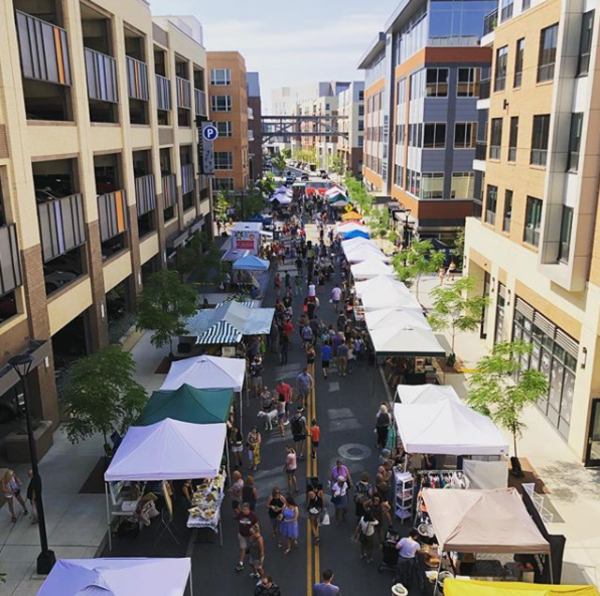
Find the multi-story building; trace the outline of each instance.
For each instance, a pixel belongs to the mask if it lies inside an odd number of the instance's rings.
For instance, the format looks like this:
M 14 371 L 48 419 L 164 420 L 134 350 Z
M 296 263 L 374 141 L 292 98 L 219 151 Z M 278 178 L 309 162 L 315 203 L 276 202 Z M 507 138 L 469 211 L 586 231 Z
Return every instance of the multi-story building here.
M 205 92 L 206 53 L 202 44 L 202 26 L 192 17 L 152 19 L 148 4 L 134 0 L 104 0 L 100 3 L 75 0 L 5 0 L 0 7 L 0 172 L 0 395 L 13 394 L 17 379 L 6 360 L 28 350 L 35 356 L 28 384 L 34 416 L 55 422 L 59 420 L 55 376 L 76 358 L 117 340 L 133 321 L 127 316 L 147 276 L 176 259 L 177 248 L 199 229 L 210 233 L 211 197 L 205 179 L 198 174 L 195 117 L 207 115 Z
M 476 103 L 481 79 L 491 61 L 491 50 L 479 45 L 483 32 L 484 16 L 496 6 L 495 0 L 445 2 L 441 0 L 409 0 L 401 3 L 361 59 L 359 68 L 365 71 L 365 116 L 364 179 L 369 189 L 397 200 L 405 209 L 410 210 L 413 223 L 421 236 L 443 236 L 453 234 L 456 227 L 464 225 L 465 217 L 471 214 L 473 200 L 477 192 L 472 164 L 479 125 Z
M 487 34 L 481 41 L 493 49 L 493 65 L 489 91 L 478 103 L 487 123 L 486 143 L 480 146 L 476 166 L 483 181 L 482 204 L 466 224 L 465 262 L 467 273 L 480 281 L 480 290 L 491 297 L 482 325 L 482 334 L 489 344 L 520 338 L 532 346 L 531 354 L 523 358 L 524 367 L 542 371 L 549 377 L 549 395 L 538 403 L 539 412 L 587 465 L 600 465 L 600 224 L 598 208 L 599 172 L 598 144 L 600 95 L 597 91 L 600 67 L 598 3 L 586 0 L 575 4 L 558 0 L 503 0 L 487 20 Z
M 249 175 L 251 180 L 256 181 L 262 177 L 263 167 L 262 128 L 261 122 L 262 108 L 260 89 L 259 73 L 255 72 L 251 72 L 247 74 L 247 89 L 248 95 L 249 117 L 251 112 L 252 117 L 249 121 L 249 127 L 248 131 L 249 139 Z
M 249 119 L 246 65 L 244 57 L 237 51 L 226 51 L 222 52 L 208 52 L 209 86 L 209 95 L 210 117 L 218 129 L 219 137 L 214 143 L 214 155 L 215 175 L 213 179 L 213 189 L 220 189 L 238 193 L 246 191 L 249 180 Z
M 339 119 L 338 125 L 340 132 L 346 133 L 347 138 L 341 135 L 338 137 L 337 154 L 343 158 L 346 169 L 356 177 L 361 178 L 363 165 L 364 127 L 364 81 L 358 81 L 350 84 L 349 88 L 342 91 L 338 94 L 338 114 L 346 119 Z

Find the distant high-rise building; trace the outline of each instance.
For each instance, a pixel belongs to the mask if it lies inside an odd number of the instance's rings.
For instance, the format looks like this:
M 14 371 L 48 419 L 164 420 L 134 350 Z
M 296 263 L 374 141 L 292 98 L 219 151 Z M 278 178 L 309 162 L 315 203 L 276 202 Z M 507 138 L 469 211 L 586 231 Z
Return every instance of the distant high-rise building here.
M 249 125 L 248 129 L 249 139 L 249 171 L 250 179 L 255 181 L 262 176 L 263 166 L 262 132 L 261 125 L 262 108 L 260 90 L 259 72 L 249 72 L 247 76 L 249 116 Z

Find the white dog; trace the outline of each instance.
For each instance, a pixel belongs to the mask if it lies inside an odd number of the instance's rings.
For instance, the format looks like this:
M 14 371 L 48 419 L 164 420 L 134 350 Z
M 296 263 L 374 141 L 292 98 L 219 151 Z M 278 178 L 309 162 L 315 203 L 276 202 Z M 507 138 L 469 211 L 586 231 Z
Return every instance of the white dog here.
M 273 430 L 273 423 L 277 417 L 277 410 L 273 410 L 268 412 L 260 411 L 258 413 L 258 419 L 264 419 L 265 431 L 269 431 Z

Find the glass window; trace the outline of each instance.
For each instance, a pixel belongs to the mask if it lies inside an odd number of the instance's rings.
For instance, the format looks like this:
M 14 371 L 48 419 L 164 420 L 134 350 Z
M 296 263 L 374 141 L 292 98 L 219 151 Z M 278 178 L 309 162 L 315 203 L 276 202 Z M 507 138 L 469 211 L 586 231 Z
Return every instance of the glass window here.
M 420 195 L 421 199 L 443 199 L 444 173 L 422 173 L 421 188 L 421 193 Z
M 232 122 L 228 121 L 223 122 L 215 122 L 220 138 L 222 137 L 226 138 L 232 136 Z
M 537 81 L 540 82 L 548 81 L 553 79 L 556 59 L 557 42 L 558 34 L 558 23 L 542 30 L 540 34 L 540 42 L 537 75 Z
M 502 127 L 503 123 L 502 118 L 495 118 L 491 120 L 490 140 L 490 144 L 489 159 L 500 159 L 501 155 L 502 131 Z
M 561 223 L 559 251 L 558 259 L 560 262 L 567 263 L 569 259 L 570 246 L 572 229 L 573 212 L 573 208 L 567 206 L 563 206 Z
M 365 110 L 364 105 L 359 105 L 358 108 L 358 115 L 360 116 L 364 116 Z
M 424 93 L 425 78 L 425 70 L 424 69 L 412 74 L 410 77 L 410 89 L 409 93 L 411 101 L 423 97 Z
M 473 199 L 475 189 L 474 185 L 475 181 L 474 172 L 453 172 L 451 180 L 451 190 L 450 197 L 453 199 Z
M 445 149 L 446 127 L 446 123 L 424 123 L 423 148 L 436 149 Z
M 451 2 L 446 0 L 432 0 L 429 4 L 429 33 L 430 45 L 476 45 L 482 36 L 484 17 L 498 7 L 498 0 L 455 0 Z
M 211 109 L 214 111 L 223 112 L 227 112 L 231 111 L 232 107 L 231 96 L 227 95 L 212 95 L 211 98 Z
M 547 157 L 549 133 L 550 115 L 536 115 L 533 120 L 532 143 L 530 162 L 533 165 L 545 166 L 547 162 Z
M 448 68 L 427 68 L 426 81 L 426 97 L 447 97 L 448 93 Z
M 231 73 L 230 69 L 211 69 L 210 74 L 211 81 L 211 85 L 216 86 L 226 86 L 231 84 Z
M 485 222 L 489 224 L 494 225 L 495 221 L 497 205 L 497 200 L 498 188 L 492 185 L 488 185 L 487 190 L 485 210 Z
M 397 103 L 400 104 L 404 104 L 406 101 L 406 89 L 407 79 L 405 78 L 398 81 L 397 88 Z
M 510 122 L 509 140 L 508 157 L 508 162 L 515 162 L 517 154 L 518 132 L 518 128 L 519 118 L 515 116 L 516 117 L 511 117 Z
M 501 6 L 500 21 L 503 22 L 511 18 L 513 14 L 513 0 L 501 0 Z
M 479 97 L 479 85 L 481 77 L 481 68 L 475 67 L 471 67 L 467 68 L 458 68 L 457 73 L 457 97 Z
M 420 194 L 421 177 L 421 173 L 413 170 L 407 169 L 407 186 L 406 190 L 411 194 L 418 197 Z
M 594 18 L 594 10 L 591 10 L 583 14 L 580 38 L 578 63 L 577 70 L 577 75 L 580 76 L 587 75 L 589 68 Z
M 510 230 L 512 215 L 512 210 L 513 190 L 506 190 L 505 193 L 504 209 L 503 224 L 503 232 L 509 232 Z
M 454 147 L 459 149 L 470 148 L 475 148 L 477 129 L 477 123 L 469 123 L 456 123 L 455 128 Z
M 229 170 L 233 169 L 233 156 L 232 152 L 214 152 L 214 166 L 215 170 Z
M 539 239 L 541 222 L 542 208 L 542 200 L 529 196 L 527 197 L 526 212 L 526 219 L 524 233 L 524 242 L 525 242 L 534 246 L 539 246 Z
M 508 46 L 500 47 L 496 52 L 496 61 L 495 68 L 494 89 L 496 91 L 501 91 L 505 90 L 507 69 L 508 53 Z
M 234 189 L 234 178 L 218 178 L 214 177 L 211 179 L 212 187 L 213 191 L 217 192 L 221 190 L 226 191 L 232 192 Z
M 568 154 L 567 171 L 572 172 L 577 172 L 578 170 L 581 139 L 582 131 L 583 113 L 573 113 L 571 120 Z
M 517 41 L 516 45 L 515 58 L 515 69 L 513 85 L 516 88 L 521 87 L 522 82 L 522 78 L 524 59 L 525 40 L 526 39 L 522 38 Z
M 394 183 L 397 187 L 402 188 L 404 187 L 403 180 L 404 174 L 404 170 L 403 166 L 395 164 L 394 169 Z

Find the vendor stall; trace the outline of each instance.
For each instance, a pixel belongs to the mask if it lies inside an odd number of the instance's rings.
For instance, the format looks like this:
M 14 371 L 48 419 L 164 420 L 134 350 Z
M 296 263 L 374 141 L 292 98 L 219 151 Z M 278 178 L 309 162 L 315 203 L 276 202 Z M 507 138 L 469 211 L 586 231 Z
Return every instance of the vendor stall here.
M 460 398 L 452 386 L 443 386 L 431 384 L 425 384 L 421 385 L 398 385 L 396 393 L 396 400 L 406 405 L 413 404 L 428 405 L 448 401 L 461 404 Z
M 351 210 L 341 216 L 342 221 L 359 221 L 363 219 L 363 215 L 353 210 Z
M 414 325 L 406 325 L 404 326 L 370 329 L 369 334 L 375 352 L 380 356 L 426 357 L 445 357 L 445 350 L 439 343 L 433 331 L 429 329 Z
M 194 489 L 192 497 L 192 506 L 189 510 L 189 516 L 186 524 L 188 528 L 207 529 L 219 534 L 221 518 L 221 507 L 225 494 L 225 475 L 220 473 L 217 477 L 204 479 L 201 484 L 197 485 Z M 222 532 L 220 532 L 220 540 L 222 546 Z
M 198 389 L 232 389 L 237 392 L 241 392 L 244 386 L 246 365 L 245 359 L 216 357 L 206 355 L 173 362 L 169 371 L 161 387 L 162 391 L 179 389 L 182 385 L 187 384 Z
M 257 257 L 253 255 L 247 255 L 235 261 L 232 266 L 232 270 L 257 271 L 267 271 L 270 265 L 269 261 Z
M 448 579 L 444 584 L 444 592 L 446 596 L 600 596 L 600 593 L 596 587 L 591 585 L 553 585 L 512 582 L 500 582 L 457 579 Z
M 381 249 L 374 245 L 370 244 L 363 245 L 352 247 L 345 249 L 345 255 L 348 262 L 353 263 L 357 263 L 370 260 L 378 260 L 385 263 L 391 263 L 391 258 L 386 255 Z
M 356 280 L 360 280 L 369 279 L 381 275 L 385 275 L 390 277 L 394 277 L 395 273 L 393 268 L 389 265 L 378 259 L 370 259 L 351 266 L 351 273 Z

